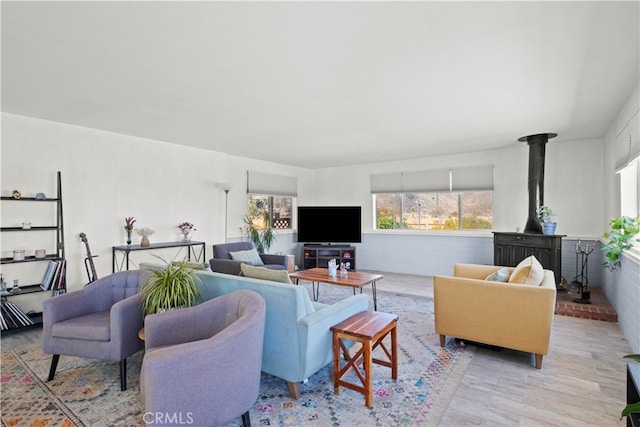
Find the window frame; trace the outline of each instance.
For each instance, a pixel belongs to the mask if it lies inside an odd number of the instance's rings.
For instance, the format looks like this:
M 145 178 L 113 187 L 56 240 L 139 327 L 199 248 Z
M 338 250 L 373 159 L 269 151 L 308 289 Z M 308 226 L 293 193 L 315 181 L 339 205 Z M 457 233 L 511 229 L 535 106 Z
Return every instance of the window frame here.
M 269 194 L 247 193 L 247 214 L 251 208 L 251 205 L 255 199 L 260 199 L 267 198 L 268 213 L 271 215 L 271 228 L 280 231 L 288 230 L 293 231 L 294 229 L 294 220 L 293 215 L 295 208 L 295 196 L 273 194 Z M 290 211 L 288 217 L 281 218 L 279 213 L 276 215 L 274 204 L 274 198 L 289 199 L 288 203 Z M 278 222 L 283 219 L 288 220 L 288 227 L 279 226 Z M 263 209 L 263 207 L 257 206 L 258 208 Z
M 490 231 L 493 227 L 493 212 L 494 214 L 493 202 L 494 190 L 480 190 L 478 191 L 468 191 L 451 192 L 447 191 L 431 192 L 404 192 L 372 193 L 373 205 L 373 229 L 379 231 L 401 231 L 430 232 L 467 232 Z M 423 224 L 421 209 L 418 210 L 418 223 L 417 227 L 411 227 L 405 226 L 405 199 L 408 194 L 413 194 L 418 201 L 418 206 L 421 206 L 420 199 L 426 196 L 449 195 L 456 194 L 456 216 L 457 228 L 444 228 L 447 219 L 453 216 L 444 217 L 442 223 L 443 227 L 438 229 L 430 228 L 426 220 Z M 464 224 L 465 212 L 463 208 L 463 196 L 468 193 L 490 193 L 491 197 L 491 218 L 489 227 L 485 228 L 463 228 Z M 393 197 L 391 209 L 391 228 L 380 228 L 378 197 L 387 195 Z

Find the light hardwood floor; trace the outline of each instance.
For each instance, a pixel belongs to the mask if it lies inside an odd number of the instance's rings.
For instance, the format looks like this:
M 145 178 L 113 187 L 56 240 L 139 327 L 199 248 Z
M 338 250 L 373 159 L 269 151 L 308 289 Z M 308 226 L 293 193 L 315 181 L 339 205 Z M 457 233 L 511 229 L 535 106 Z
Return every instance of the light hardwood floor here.
M 503 349 L 499 351 L 483 348 L 478 348 L 442 419 L 441 425 L 446 426 L 482 425 L 489 426 L 625 426 L 625 421 L 618 420 L 625 401 L 626 382 L 625 364 L 620 357 L 632 351 L 616 323 L 560 316 L 555 316 L 549 353 L 543 360 L 542 370 L 534 369 L 531 354 Z M 433 282 L 431 277 L 406 275 L 381 272 L 386 277 L 377 284 L 379 290 L 433 297 Z M 3 336 L 0 345 L 3 349 L 41 340 L 41 328 L 20 333 Z

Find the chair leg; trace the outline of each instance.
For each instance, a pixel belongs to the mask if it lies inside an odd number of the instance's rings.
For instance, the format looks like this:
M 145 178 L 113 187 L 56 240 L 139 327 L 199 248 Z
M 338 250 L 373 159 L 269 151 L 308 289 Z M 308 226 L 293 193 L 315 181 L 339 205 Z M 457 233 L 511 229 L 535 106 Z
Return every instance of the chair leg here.
M 125 391 L 126 389 L 126 358 L 120 361 L 120 375 L 121 391 Z
M 61 355 L 55 354 L 54 354 L 52 358 L 49 372 L 48 381 L 50 381 L 54 378 L 60 356 Z
M 251 427 L 250 416 L 249 410 L 242 414 L 242 421 L 243 427 Z

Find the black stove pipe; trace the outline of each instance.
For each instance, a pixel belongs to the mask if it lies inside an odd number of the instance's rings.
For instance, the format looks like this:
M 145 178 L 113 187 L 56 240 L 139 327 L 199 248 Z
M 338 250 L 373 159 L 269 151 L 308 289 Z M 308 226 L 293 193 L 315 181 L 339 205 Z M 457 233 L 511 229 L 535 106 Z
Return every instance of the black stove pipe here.
M 528 216 L 524 232 L 526 233 L 543 234 L 542 227 L 536 212 L 538 208 L 544 205 L 544 177 L 545 155 L 545 145 L 548 140 L 557 136 L 554 132 L 553 133 L 538 134 L 521 137 L 518 141 L 525 142 L 529 145 L 528 189 Z

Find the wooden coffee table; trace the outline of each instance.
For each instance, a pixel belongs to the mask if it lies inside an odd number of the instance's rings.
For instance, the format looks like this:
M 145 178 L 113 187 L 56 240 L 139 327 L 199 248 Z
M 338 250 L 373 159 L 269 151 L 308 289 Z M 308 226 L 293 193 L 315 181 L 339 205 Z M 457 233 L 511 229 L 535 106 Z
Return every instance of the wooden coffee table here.
M 312 268 L 305 270 L 301 270 L 290 274 L 291 279 L 295 279 L 295 284 L 298 284 L 299 280 L 306 280 L 312 282 L 312 289 L 314 301 L 318 301 L 320 283 L 324 283 L 342 286 L 352 287 L 354 295 L 356 288 L 359 288 L 361 293 L 364 286 L 371 284 L 374 304 L 374 310 L 377 310 L 377 304 L 376 281 L 383 279 L 383 275 L 349 271 L 345 274 L 341 274 L 339 270 L 334 276 L 329 275 L 327 268 Z

